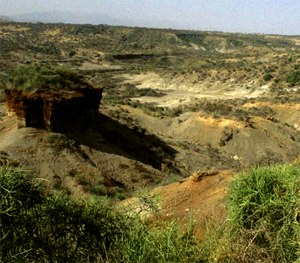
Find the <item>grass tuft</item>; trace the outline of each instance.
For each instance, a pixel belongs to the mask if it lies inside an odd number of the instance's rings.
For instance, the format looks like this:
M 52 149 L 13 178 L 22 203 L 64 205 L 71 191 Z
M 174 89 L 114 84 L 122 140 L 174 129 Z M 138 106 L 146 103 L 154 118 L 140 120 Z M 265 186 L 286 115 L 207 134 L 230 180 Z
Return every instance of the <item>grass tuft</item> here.
M 289 165 L 280 165 L 269 167 L 257 167 L 246 173 L 239 174 L 231 183 L 228 195 L 228 223 L 230 227 L 230 235 L 235 236 L 237 240 L 241 240 L 247 244 L 244 248 L 244 252 L 245 256 L 252 253 L 260 254 L 261 259 L 268 260 L 272 262 L 296 262 L 300 255 L 300 218 L 299 214 L 300 210 L 300 162 Z

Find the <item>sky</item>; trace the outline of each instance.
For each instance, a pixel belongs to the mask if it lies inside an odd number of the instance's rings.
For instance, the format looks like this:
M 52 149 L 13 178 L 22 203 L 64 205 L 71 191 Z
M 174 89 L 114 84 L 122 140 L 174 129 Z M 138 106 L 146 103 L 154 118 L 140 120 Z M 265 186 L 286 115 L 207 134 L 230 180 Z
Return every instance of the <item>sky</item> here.
M 164 20 L 172 22 L 182 29 L 203 30 L 246 33 L 259 33 L 289 35 L 300 35 L 300 0 L 0 0 L 0 15 L 4 15 L 8 16 L 25 13 L 51 11 L 55 10 L 59 11 L 93 13 L 99 13 L 120 19 L 149 20 Z

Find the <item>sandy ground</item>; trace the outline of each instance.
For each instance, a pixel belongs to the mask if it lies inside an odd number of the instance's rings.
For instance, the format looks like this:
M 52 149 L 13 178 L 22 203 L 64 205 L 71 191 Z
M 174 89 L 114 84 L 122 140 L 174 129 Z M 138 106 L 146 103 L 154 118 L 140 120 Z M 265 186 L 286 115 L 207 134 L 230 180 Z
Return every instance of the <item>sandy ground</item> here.
M 192 85 L 188 85 L 186 81 L 177 79 L 171 80 L 165 79 L 154 73 L 149 73 L 145 74 L 141 74 L 135 75 L 123 74 L 124 83 L 130 83 L 136 85 L 137 88 L 150 88 L 164 93 L 166 95 L 159 97 L 153 97 L 147 96 L 131 99 L 145 103 L 152 103 L 158 106 L 171 108 L 183 104 L 190 103 L 194 98 L 223 99 L 248 98 L 256 98 L 269 91 L 269 86 L 266 85 L 250 89 L 246 88 L 246 84 L 242 86 L 224 84 L 217 81 L 213 84 L 209 83 L 204 83 Z M 246 83 L 252 85 L 252 83 Z

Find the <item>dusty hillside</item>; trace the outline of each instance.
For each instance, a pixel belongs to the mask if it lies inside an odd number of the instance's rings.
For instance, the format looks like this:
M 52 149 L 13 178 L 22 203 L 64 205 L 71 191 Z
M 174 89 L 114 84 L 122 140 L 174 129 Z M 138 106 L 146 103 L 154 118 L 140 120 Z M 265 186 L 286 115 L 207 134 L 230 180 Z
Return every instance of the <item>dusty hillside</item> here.
M 227 182 L 235 172 L 256 165 L 267 165 L 290 162 L 300 156 L 300 54 L 299 37 L 232 34 L 216 32 L 202 32 L 178 30 L 165 30 L 83 25 L 14 23 L 5 22 L 0 24 L 0 103 L 0 162 L 23 166 L 54 189 L 60 189 L 79 197 L 87 194 L 108 195 L 119 200 L 129 197 L 137 190 L 143 188 L 156 188 L 161 199 L 160 205 L 164 219 L 180 217 L 184 222 L 191 212 L 199 218 L 209 218 L 216 213 L 222 217 L 224 213 L 222 202 Z M 97 122 L 81 132 L 77 131 L 60 134 L 32 128 L 17 129 L 15 118 L 6 116 L 3 91 L 6 86 L 9 71 L 19 65 L 61 65 L 79 73 L 89 82 L 104 89 Z M 217 169 L 218 175 L 209 176 L 195 182 L 189 177 L 193 174 Z
M 201 111 L 193 112 L 185 112 L 176 117 L 167 116 L 160 118 L 146 114 L 142 110 L 124 106 L 115 107 L 102 105 L 100 109 L 99 126 L 91 128 L 82 133 L 57 134 L 31 128 L 17 129 L 15 119 L 7 116 L 2 117 L 0 136 L 1 141 L 0 149 L 8 160 L 18 162 L 33 170 L 37 176 L 45 177 L 50 183 L 57 180 L 59 185 L 77 193 L 84 191 L 89 192 L 98 185 L 105 186 L 112 189 L 106 191 L 115 191 L 115 187 L 119 187 L 123 191 L 131 191 L 142 186 L 153 186 L 172 178 L 183 178 L 195 172 L 216 169 L 220 170 L 233 169 L 239 169 L 258 164 L 270 164 L 290 162 L 300 154 L 300 136 L 297 128 L 299 124 L 299 105 L 295 104 L 283 107 L 269 105 L 274 111 L 271 116 L 256 116 L 240 121 L 235 119 L 215 118 L 208 116 Z M 5 111 L 5 105 L 1 106 L 3 116 Z M 249 108 L 251 104 L 244 104 L 243 108 Z

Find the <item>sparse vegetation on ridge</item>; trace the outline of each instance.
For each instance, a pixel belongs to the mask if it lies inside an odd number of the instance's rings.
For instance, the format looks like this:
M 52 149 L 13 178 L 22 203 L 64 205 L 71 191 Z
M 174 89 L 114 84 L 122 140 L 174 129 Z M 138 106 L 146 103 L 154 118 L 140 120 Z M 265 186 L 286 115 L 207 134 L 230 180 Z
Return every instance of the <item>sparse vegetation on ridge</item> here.
M 8 77 L 8 81 L 12 89 L 13 88 L 19 88 L 27 92 L 33 91 L 46 90 L 74 90 L 89 86 L 88 84 L 83 81 L 83 77 L 75 73 L 64 67 L 52 67 L 46 66 L 42 67 L 38 66 L 18 66 L 11 71 Z

